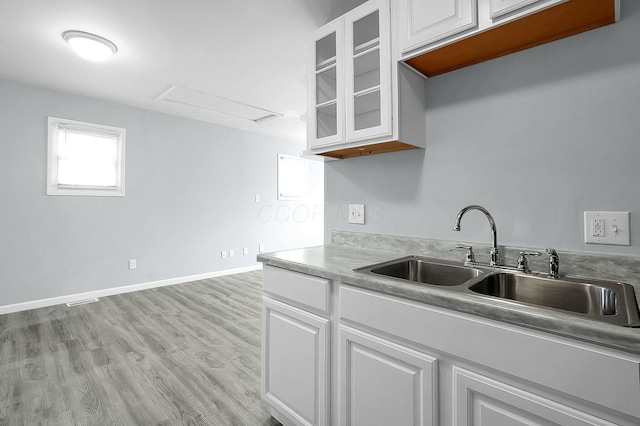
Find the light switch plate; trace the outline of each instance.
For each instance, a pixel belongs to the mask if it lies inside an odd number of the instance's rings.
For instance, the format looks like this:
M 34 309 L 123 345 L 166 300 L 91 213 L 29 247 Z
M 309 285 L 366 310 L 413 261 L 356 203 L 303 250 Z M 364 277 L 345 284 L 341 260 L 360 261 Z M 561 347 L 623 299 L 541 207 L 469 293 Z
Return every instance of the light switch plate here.
M 365 213 L 364 204 L 349 204 L 349 213 L 348 222 L 351 224 L 365 224 Z
M 630 246 L 630 216 L 629 212 L 584 211 L 584 233 L 585 243 L 592 244 L 623 245 Z

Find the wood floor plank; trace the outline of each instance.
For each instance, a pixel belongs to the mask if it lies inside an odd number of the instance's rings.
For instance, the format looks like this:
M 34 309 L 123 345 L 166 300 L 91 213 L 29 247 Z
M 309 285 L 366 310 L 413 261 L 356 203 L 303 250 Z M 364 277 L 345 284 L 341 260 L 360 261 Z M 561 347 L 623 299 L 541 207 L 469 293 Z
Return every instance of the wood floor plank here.
M 52 425 L 201 425 L 277 426 L 260 397 L 261 309 L 262 273 L 257 271 L 102 298 L 100 302 L 69 308 L 62 305 L 0 316 L 0 426 L 41 424 Z

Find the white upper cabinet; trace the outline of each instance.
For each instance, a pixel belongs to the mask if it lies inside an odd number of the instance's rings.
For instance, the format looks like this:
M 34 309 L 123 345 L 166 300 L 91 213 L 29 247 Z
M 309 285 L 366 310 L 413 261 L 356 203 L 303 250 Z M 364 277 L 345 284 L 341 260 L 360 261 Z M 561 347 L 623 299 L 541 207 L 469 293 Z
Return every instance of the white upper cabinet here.
M 312 51 L 309 74 L 308 111 L 308 154 L 318 154 L 336 158 L 345 158 L 425 146 L 426 132 L 424 113 L 424 81 L 402 64 L 398 64 L 391 42 L 391 10 L 390 0 L 370 0 L 314 32 L 312 36 Z M 397 115 L 401 109 L 406 116 L 405 121 Z M 411 123 L 402 127 L 401 123 Z
M 567 0 L 394 0 L 394 35 L 399 53 L 399 59 L 425 75 L 430 77 L 556 40 L 616 22 L 619 18 L 620 0 L 587 1 Z
M 477 27 L 477 0 L 399 0 L 398 5 L 399 26 L 398 36 L 402 54 L 423 46 L 427 45 Z
M 316 76 L 310 82 L 309 94 L 311 115 L 308 134 L 309 149 L 387 135 L 391 132 L 390 92 L 391 88 L 390 73 L 390 38 L 388 1 L 371 0 L 318 30 L 314 34 L 314 52 L 311 72 Z
M 569 0 L 397 0 L 397 36 L 399 41 L 401 54 L 405 56 L 417 51 L 427 51 L 491 29 L 495 27 L 568 1 Z

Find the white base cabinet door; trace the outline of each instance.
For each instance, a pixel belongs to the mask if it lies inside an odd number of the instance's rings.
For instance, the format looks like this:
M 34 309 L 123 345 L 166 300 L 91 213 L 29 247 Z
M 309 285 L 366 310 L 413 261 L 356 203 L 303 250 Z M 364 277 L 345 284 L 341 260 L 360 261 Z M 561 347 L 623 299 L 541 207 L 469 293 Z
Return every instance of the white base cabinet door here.
M 284 415 L 294 424 L 304 426 L 329 426 L 329 400 L 328 395 L 329 373 L 329 320 L 266 297 L 263 297 L 263 365 L 262 371 L 263 397 L 271 406 Z
M 345 326 L 340 326 L 341 362 L 340 399 L 341 411 L 340 422 L 341 426 L 365 426 L 382 425 L 405 426 L 438 426 L 437 399 L 437 359 L 430 356 Z
M 616 426 L 614 424 L 542 397 L 501 382 L 458 367 L 453 366 L 454 392 L 454 425 L 461 426 L 549 426 L 555 425 L 570 426 Z

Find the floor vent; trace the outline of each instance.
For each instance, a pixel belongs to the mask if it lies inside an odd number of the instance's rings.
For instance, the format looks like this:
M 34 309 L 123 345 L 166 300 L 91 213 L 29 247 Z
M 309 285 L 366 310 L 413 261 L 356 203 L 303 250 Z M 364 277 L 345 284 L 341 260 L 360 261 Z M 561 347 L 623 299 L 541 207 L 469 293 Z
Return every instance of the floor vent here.
M 100 300 L 97 298 L 88 298 L 90 299 L 85 299 L 71 302 L 67 303 L 66 304 L 67 307 L 73 307 L 97 302 Z

